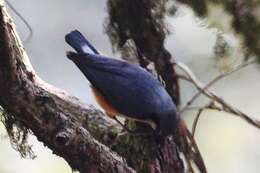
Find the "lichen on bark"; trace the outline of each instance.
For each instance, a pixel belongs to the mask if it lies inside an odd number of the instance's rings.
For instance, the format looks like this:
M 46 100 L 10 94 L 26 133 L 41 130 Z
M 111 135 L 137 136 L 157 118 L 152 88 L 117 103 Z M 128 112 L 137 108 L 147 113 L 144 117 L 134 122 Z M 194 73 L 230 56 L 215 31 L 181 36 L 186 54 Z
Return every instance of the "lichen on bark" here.
M 27 158 L 34 159 L 36 156 L 32 149 L 32 144 L 31 146 L 28 142 L 28 138 L 31 133 L 31 131 L 22 124 L 21 121 L 17 120 L 17 118 L 0 107 L 0 120 L 3 124 L 4 125 L 10 141 L 10 143 L 13 149 L 17 150 L 22 158 Z

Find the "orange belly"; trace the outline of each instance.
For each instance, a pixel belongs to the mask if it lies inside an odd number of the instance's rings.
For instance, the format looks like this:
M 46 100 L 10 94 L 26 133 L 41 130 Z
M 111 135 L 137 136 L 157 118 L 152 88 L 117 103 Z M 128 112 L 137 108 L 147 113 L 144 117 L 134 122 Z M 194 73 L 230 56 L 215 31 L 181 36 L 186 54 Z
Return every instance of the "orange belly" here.
M 114 109 L 105 99 L 97 89 L 92 86 L 91 87 L 91 88 L 94 94 L 96 100 L 101 107 L 105 110 L 106 114 L 107 115 L 111 118 L 115 118 L 117 116 L 121 116 L 125 118 L 141 122 L 144 122 L 150 124 L 153 129 L 156 129 L 156 124 L 152 121 L 148 120 L 144 120 L 136 119 L 132 117 L 126 116 L 128 117 L 124 116 Z
M 91 87 L 93 92 L 96 100 L 100 106 L 104 109 L 107 115 L 112 118 L 115 117 L 115 116 L 121 114 L 113 108 L 105 99 L 97 89 L 92 86 Z

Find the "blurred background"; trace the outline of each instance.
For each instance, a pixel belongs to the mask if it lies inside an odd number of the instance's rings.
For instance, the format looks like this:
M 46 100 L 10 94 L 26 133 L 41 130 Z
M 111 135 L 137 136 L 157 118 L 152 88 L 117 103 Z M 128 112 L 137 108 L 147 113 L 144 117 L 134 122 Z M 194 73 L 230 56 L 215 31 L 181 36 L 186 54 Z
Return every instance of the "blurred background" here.
M 104 32 L 104 22 L 106 15 L 106 0 L 77 0 L 73 1 L 55 0 L 36 1 L 32 0 L 17 1 L 8 0 L 26 19 L 33 29 L 33 37 L 24 46 L 36 71 L 42 79 L 55 86 L 63 89 L 87 103 L 97 106 L 90 92 L 87 81 L 79 71 L 65 56 L 65 52 L 70 49 L 64 41 L 64 35 L 74 29 L 79 29 L 103 54 L 120 57 L 118 53 L 113 53 L 111 45 L 107 36 Z M 239 63 L 243 57 L 237 36 L 226 26 L 230 19 L 228 15 L 224 15 L 218 7 L 212 7 L 214 12 L 208 20 L 197 18 L 189 8 L 182 6 L 178 10 L 175 16 L 167 19 L 171 34 L 167 39 L 166 46 L 177 60 L 185 63 L 191 68 L 201 81 L 206 83 L 222 72 Z M 260 131 L 234 116 L 212 111 L 205 111 L 200 119 L 196 135 L 196 139 L 207 166 L 209 173 L 258 173 L 260 162 Z M 0 173 L 41 173 L 45 172 L 68 173 L 72 171 L 65 161 L 61 158 L 56 156 L 33 137 L 30 137 L 29 143 L 33 145 L 33 149 L 38 157 L 33 160 L 22 159 L 17 151 L 12 149 L 4 127 L 0 123 Z M 256 65 L 251 65 L 218 82 L 211 89 L 234 106 L 254 117 L 260 119 L 260 91 L 260 68 Z M 21 38 L 25 40 L 28 34 L 28 29 L 15 13 L 9 10 L 14 20 Z M 183 82 L 181 83 L 182 103 L 184 104 L 197 90 Z M 224 41 L 227 48 L 227 57 L 219 58 L 215 51 L 219 41 Z M 196 112 L 185 112 L 184 118 L 190 126 L 195 116 Z M 204 98 L 200 98 L 195 105 L 202 105 L 207 102 Z

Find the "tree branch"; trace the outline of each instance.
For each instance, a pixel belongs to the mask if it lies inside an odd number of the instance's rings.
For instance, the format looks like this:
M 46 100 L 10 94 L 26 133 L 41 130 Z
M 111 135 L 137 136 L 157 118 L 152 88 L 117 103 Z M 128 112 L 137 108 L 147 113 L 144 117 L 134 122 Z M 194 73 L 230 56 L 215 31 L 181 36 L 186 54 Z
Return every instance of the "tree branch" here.
M 204 86 L 203 90 L 206 90 L 212 86 L 217 82 L 222 79 L 240 70 L 250 65 L 255 64 L 258 62 L 255 60 L 251 61 L 249 61 L 244 63 L 244 62 L 239 65 L 233 69 L 231 69 L 231 70 L 217 76 L 207 84 Z M 180 111 L 180 113 L 184 112 L 202 93 L 203 92 L 198 91 L 198 92 L 191 97 L 191 98 L 186 104 Z M 183 77 L 182 75 L 181 77 Z
M 103 136 L 114 134 L 118 129 L 116 125 L 102 116 L 102 113 L 90 107 L 83 104 L 77 99 L 60 90 L 53 87 L 41 80 L 35 73 L 23 48 L 16 32 L 13 24 L 4 6 L 3 0 L 0 0 L 0 90 L 0 104 L 7 112 L 15 116 L 21 123 L 32 131 L 36 137 L 52 150 L 56 154 L 64 158 L 69 163 L 72 168 L 81 172 L 124 173 L 134 173 L 135 171 L 129 167 L 122 159 L 122 158 L 113 152 L 107 147 L 99 142 L 91 136 L 90 131 L 98 139 L 105 143 L 111 143 Z
M 185 64 L 178 62 L 175 64 L 186 74 L 186 78 L 184 75 L 182 79 L 184 79 L 192 83 L 202 94 L 210 99 L 214 104 L 210 104 L 210 106 L 209 108 L 217 110 L 226 111 L 224 112 L 230 113 L 241 118 L 250 124 L 258 128 L 260 128 L 260 121 L 256 119 L 252 118 L 238 109 L 234 107 L 228 103 L 223 99 L 217 95 L 213 92 L 208 89 L 200 82 L 192 72 Z M 217 103 L 218 105 L 215 104 Z

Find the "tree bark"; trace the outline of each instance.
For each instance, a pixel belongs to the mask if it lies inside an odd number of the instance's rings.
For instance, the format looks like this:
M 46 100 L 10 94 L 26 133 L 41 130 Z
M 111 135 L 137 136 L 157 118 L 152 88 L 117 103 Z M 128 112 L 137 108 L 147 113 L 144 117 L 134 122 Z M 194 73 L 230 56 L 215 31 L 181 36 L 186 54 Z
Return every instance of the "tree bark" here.
M 90 106 L 83 104 L 76 98 L 69 95 L 65 92 L 50 85 L 39 78 L 33 69 L 16 32 L 13 23 L 4 6 L 4 1 L 0 0 L 0 104 L 8 113 L 13 115 L 19 122 L 32 131 L 39 141 L 43 142 L 45 146 L 49 147 L 53 152 L 66 160 L 73 170 L 77 170 L 83 173 L 93 172 L 94 173 L 125 173 L 144 172 L 159 173 L 163 172 L 180 173 L 184 171 L 182 162 L 178 154 L 177 148 L 172 138 L 165 139 L 163 147 L 158 145 L 155 141 L 153 137 L 125 135 L 119 135 L 121 128 L 111 120 L 106 118 L 101 112 Z M 161 159 L 158 159 L 158 148 L 160 152 Z
M 26 54 L 18 38 L 11 20 L 4 7 L 3 1 L 0 1 L 0 80 L 0 102 L 4 109 L 11 113 L 33 132 L 35 136 L 47 146 L 56 154 L 64 158 L 70 165 L 74 169 L 84 173 L 91 172 L 99 172 L 124 173 L 122 172 L 134 173 L 134 170 L 127 166 L 120 156 L 113 152 L 107 147 L 96 140 L 90 135 L 89 131 L 98 130 L 98 133 L 107 134 L 112 133 L 111 129 L 116 128 L 114 124 L 102 117 L 101 113 L 92 108 L 82 104 L 79 100 L 66 94 L 65 92 L 55 88 L 42 81 L 35 73 L 31 66 Z M 83 121 L 89 125 L 87 130 L 83 126 Z M 112 126 L 112 128 L 106 128 Z

